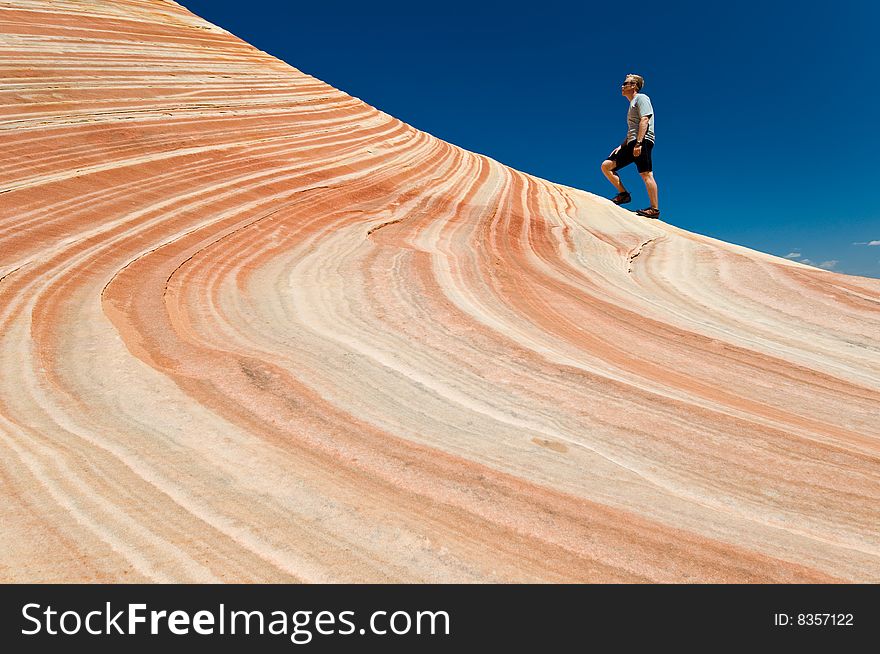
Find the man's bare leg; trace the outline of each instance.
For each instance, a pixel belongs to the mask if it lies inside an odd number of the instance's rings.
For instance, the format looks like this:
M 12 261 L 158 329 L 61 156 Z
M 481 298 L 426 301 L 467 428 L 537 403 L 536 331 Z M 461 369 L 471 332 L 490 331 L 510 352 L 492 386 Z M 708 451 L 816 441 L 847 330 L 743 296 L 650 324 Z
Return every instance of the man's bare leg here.
M 614 172 L 615 162 L 606 159 L 602 164 L 602 171 L 606 177 L 615 187 L 620 193 L 627 192 L 621 181 L 618 175 Z
M 654 209 L 659 209 L 658 196 L 658 188 L 652 172 L 647 172 L 645 173 L 640 173 L 644 181 L 651 205 Z

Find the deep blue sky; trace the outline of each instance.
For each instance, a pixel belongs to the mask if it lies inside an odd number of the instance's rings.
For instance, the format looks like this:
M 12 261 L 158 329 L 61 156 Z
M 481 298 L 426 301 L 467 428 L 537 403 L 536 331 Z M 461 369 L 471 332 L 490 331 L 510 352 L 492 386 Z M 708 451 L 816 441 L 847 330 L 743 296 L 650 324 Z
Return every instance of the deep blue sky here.
M 880 6 L 875 0 L 838 0 L 834 2 L 675 2 L 543 0 L 529 3 L 446 0 L 433 6 L 411 1 L 178 0 L 194 12 L 299 69 L 440 138 L 540 177 L 611 197 L 615 192 L 598 169 L 603 158 L 625 135 L 626 102 L 618 87 L 627 72 L 642 74 L 655 109 L 657 142 L 653 158 L 663 219 L 680 227 L 781 256 L 790 255 L 844 273 L 880 277 L 880 93 L 876 90 L 880 63 L 876 35 Z M 635 197 L 631 208 L 648 206 L 646 191 L 633 165 L 623 171 L 624 182 Z

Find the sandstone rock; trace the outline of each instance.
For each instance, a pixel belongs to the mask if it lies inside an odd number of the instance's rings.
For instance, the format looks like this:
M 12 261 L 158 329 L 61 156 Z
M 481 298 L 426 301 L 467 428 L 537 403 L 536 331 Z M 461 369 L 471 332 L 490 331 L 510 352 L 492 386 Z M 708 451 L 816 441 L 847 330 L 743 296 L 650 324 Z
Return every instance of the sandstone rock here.
M 0 581 L 544 581 L 751 582 L 880 581 L 880 322 L 880 282 L 822 271 L 636 217 L 599 197 L 532 177 L 434 138 L 267 55 L 169 1 L 0 3 L 0 523 Z

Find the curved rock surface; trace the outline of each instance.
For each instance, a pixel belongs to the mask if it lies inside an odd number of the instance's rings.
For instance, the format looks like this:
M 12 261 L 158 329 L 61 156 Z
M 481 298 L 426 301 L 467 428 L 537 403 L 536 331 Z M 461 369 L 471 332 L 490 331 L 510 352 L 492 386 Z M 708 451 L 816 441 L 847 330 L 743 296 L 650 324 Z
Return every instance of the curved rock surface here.
M 541 180 L 443 142 L 286 65 L 172 3 L 159 0 L 57 1 L 0 2 L 0 264 L 0 575 L 2 581 L 412 581 L 785 582 L 880 581 L 880 281 L 822 271 L 642 219 L 594 195 Z

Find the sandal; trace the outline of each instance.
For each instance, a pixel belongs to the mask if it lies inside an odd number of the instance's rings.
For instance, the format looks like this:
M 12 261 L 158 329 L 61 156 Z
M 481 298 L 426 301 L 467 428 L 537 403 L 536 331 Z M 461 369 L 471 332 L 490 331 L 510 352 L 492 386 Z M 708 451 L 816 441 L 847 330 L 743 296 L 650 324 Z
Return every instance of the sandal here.
M 627 204 L 627 203 L 631 202 L 631 196 L 629 192 L 624 191 L 619 194 L 610 200 L 617 205 Z
M 659 219 L 660 215 L 659 209 L 651 207 L 647 208 L 636 211 L 637 215 L 653 219 Z

